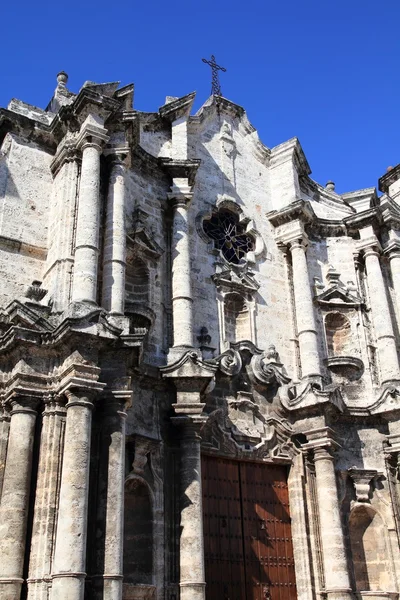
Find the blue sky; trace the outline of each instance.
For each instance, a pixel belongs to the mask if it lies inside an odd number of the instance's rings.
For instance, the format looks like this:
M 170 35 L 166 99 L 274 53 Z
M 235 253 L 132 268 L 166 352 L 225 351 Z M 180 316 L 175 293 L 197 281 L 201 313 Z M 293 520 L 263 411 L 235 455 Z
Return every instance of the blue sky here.
M 244 107 L 264 143 L 270 147 L 295 136 L 299 138 L 312 169 L 312 177 L 323 184 L 333 179 L 338 193 L 375 185 L 388 166 L 400 163 L 398 110 L 400 87 L 399 69 L 400 47 L 400 4 L 398 0 L 261 0 L 190 0 L 106 2 L 102 0 L 39 3 L 21 0 L 17 3 L 8 2 L 1 8 L 2 40 L 0 106 L 6 106 L 12 96 L 44 108 L 54 91 L 57 71 L 64 70 L 69 74 L 68 88 L 76 92 L 85 80 L 104 81 L 121 80 L 122 84 L 135 82 L 135 109 L 155 112 L 168 95 L 179 96 L 197 90 L 196 109 L 204 102 L 210 93 L 210 71 L 200 58 L 215 54 L 218 62 L 228 69 L 221 79 L 222 95 Z

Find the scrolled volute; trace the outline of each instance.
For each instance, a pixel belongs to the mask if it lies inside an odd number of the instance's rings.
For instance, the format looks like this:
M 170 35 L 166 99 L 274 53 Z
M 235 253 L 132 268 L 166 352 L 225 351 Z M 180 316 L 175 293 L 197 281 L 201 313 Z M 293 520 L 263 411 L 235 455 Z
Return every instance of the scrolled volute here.
M 255 379 L 262 384 L 270 384 L 275 381 L 281 385 L 288 384 L 290 380 L 286 373 L 283 365 L 280 361 L 279 355 L 275 348 L 272 344 L 268 349 L 261 354 L 254 354 L 251 360 L 251 366 Z
M 230 349 L 220 355 L 216 360 L 218 361 L 220 370 L 227 376 L 232 376 L 236 375 L 241 371 L 242 367 L 242 359 L 239 352 L 233 349 Z

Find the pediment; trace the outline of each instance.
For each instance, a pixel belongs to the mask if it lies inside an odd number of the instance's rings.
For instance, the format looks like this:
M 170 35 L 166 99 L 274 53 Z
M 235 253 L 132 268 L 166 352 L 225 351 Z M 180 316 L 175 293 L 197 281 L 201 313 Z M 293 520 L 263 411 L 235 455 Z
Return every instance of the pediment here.
M 164 250 L 154 239 L 153 235 L 146 223 L 148 216 L 144 211 L 138 210 L 134 212 L 132 227 L 128 230 L 127 237 L 127 241 L 128 249 L 133 255 L 140 254 L 156 260 L 163 254 Z
M 346 288 L 339 286 L 336 286 L 329 288 L 317 296 L 316 299 L 317 302 L 322 305 L 344 305 L 350 308 L 356 308 L 360 306 L 361 300 L 359 296 L 354 293 L 350 293 Z
M 40 333 L 50 332 L 53 328 L 41 312 L 37 311 L 17 300 L 15 300 L 5 308 L 0 310 L 0 332 L 5 332 L 12 327 L 18 327 L 31 330 Z
M 254 294 L 259 289 L 259 285 L 250 271 L 238 273 L 233 269 L 226 269 L 213 275 L 212 278 L 217 287 L 226 292 L 237 292 L 241 294 Z

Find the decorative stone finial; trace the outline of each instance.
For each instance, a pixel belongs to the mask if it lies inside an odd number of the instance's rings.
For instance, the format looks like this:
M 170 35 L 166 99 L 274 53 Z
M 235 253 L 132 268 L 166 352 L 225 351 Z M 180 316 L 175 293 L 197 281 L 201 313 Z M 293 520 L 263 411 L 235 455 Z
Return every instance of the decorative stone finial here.
M 388 166 L 386 170 L 387 172 L 391 172 L 389 171 L 393 170 L 394 167 L 392 166 Z
M 57 82 L 58 86 L 65 87 L 68 81 L 68 74 L 64 71 L 62 71 L 57 74 Z
M 326 278 L 330 286 L 336 285 L 339 283 L 340 277 L 340 273 L 331 265 L 330 264 L 327 274 Z
M 41 287 L 42 283 L 43 282 L 39 281 L 35 280 L 36 281 L 32 281 L 32 283 L 28 288 L 27 293 L 26 291 L 25 297 L 29 299 L 34 302 L 39 303 L 44 297 L 47 293 L 47 290 Z
M 329 191 L 335 191 L 335 183 L 332 181 L 328 181 L 326 184 L 325 189 Z

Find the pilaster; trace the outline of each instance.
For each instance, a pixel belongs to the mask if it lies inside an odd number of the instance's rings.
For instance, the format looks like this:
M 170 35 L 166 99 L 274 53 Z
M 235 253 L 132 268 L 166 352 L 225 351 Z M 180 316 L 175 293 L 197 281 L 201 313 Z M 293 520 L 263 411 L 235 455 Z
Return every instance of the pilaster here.
M 122 389 L 110 389 L 106 391 L 102 400 L 101 415 L 101 441 L 99 461 L 100 465 L 99 476 L 101 480 L 98 501 L 97 514 L 97 522 L 101 524 L 102 534 L 97 537 L 97 573 L 92 576 L 94 595 L 99 600 L 121 600 L 123 589 L 123 543 L 125 464 L 125 432 L 126 410 L 131 406 L 132 398 L 130 381 L 128 377 Z
M 28 600 L 47 600 L 49 584 L 51 583 L 51 564 L 54 547 L 54 536 L 55 532 L 61 469 L 61 454 L 63 449 L 65 429 L 65 419 L 66 413 L 64 397 L 51 394 L 44 398 L 44 410 L 42 414 L 42 424 L 37 482 L 29 566 L 28 583 Z

